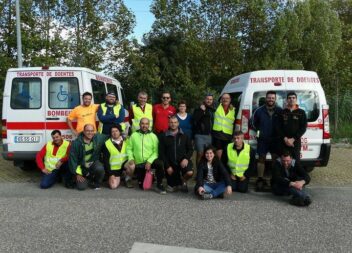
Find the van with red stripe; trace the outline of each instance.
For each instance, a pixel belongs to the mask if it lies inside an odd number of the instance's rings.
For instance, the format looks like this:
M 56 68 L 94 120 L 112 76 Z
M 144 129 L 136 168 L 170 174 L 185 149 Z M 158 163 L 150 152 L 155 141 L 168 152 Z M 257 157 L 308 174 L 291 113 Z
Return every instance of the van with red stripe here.
M 255 148 L 257 143 L 256 138 L 256 132 L 250 128 L 250 119 L 255 110 L 265 103 L 266 92 L 273 89 L 277 94 L 277 105 L 284 109 L 286 105 L 286 96 L 288 92 L 293 91 L 297 94 L 297 102 L 300 108 L 304 110 L 306 114 L 308 122 L 307 132 L 301 138 L 302 147 L 301 150 L 301 162 L 307 171 L 311 171 L 314 167 L 325 166 L 329 163 L 330 151 L 329 110 L 324 91 L 317 73 L 311 71 L 295 70 L 266 70 L 262 71 L 256 71 L 243 74 L 231 78 L 223 89 L 221 95 L 228 92 L 231 96 L 233 105 L 236 107 L 236 130 L 241 130 L 244 134 L 246 142 Z M 269 153 L 266 158 L 270 160 Z
M 72 140 L 73 136 L 66 122 L 67 116 L 73 108 L 82 103 L 82 94 L 87 91 L 93 93 L 93 99 L 92 103 L 99 104 L 105 101 L 105 96 L 107 92 L 114 92 L 118 97 L 119 102 L 123 105 L 122 92 L 122 88 L 119 82 L 115 79 L 102 73 L 85 68 L 77 67 L 32 67 L 28 68 L 14 68 L 8 70 L 5 83 L 3 97 L 2 120 L 2 134 L 3 150 L 2 154 L 5 159 L 14 161 L 14 165 L 25 169 L 32 166 L 36 154 L 51 138 L 51 132 L 55 129 L 59 129 L 65 139 Z

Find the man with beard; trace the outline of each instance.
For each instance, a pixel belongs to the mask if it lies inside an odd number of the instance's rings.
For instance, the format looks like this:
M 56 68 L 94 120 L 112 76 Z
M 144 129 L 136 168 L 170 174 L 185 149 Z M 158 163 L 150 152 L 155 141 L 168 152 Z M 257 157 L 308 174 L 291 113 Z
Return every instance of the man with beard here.
M 110 135 L 110 130 L 113 125 L 121 124 L 124 120 L 125 116 L 125 112 L 123 106 L 117 101 L 116 96 L 114 93 L 108 93 L 106 96 L 106 102 L 101 104 L 99 107 L 98 112 L 99 123 L 98 132 L 106 135 Z
M 212 129 L 214 118 L 214 114 L 215 110 L 213 106 L 213 95 L 207 94 L 203 102 L 200 107 L 195 109 L 193 116 L 195 138 L 195 146 L 197 153 L 197 158 L 196 160 L 198 164 L 204 153 L 204 148 L 212 144 Z
M 278 138 L 274 135 L 274 127 L 279 124 L 278 119 L 279 115 L 282 110 L 276 106 L 276 91 L 267 91 L 266 96 L 265 105 L 258 108 L 254 113 L 251 121 L 253 129 L 257 132 L 257 152 L 259 156 L 257 167 L 257 172 L 256 191 L 267 191 L 268 185 L 264 178 L 266 156 L 269 151 L 272 158 L 272 162 L 276 161 L 278 151 L 276 147 L 279 142 Z

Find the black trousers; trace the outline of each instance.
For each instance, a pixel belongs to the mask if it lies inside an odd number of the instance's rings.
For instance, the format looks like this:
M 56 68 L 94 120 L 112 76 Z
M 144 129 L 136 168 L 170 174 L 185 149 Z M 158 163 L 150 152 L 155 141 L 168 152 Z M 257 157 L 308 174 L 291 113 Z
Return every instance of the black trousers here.
M 237 180 L 232 180 L 231 178 L 231 182 L 232 190 L 235 191 L 243 193 L 246 193 L 248 190 L 249 178 L 244 179 L 246 180 L 240 181 L 238 177 Z
M 161 184 L 164 177 L 164 172 L 163 163 L 161 160 L 157 159 L 152 163 L 151 167 L 154 171 L 155 169 L 155 174 L 157 182 L 157 184 Z M 135 173 L 137 177 L 138 184 L 140 188 L 143 188 L 143 183 L 145 176 L 146 172 L 145 167 L 146 162 L 141 164 L 136 164 L 135 171 Z
M 167 184 L 172 187 L 182 185 L 183 182 L 181 176 L 185 175 L 188 171 L 193 171 L 193 164 L 191 160 L 188 160 L 188 165 L 184 168 L 182 168 L 178 165 L 172 165 L 173 172 L 170 176 L 166 171 L 165 173 L 167 181 Z M 167 169 L 166 167 L 165 170 Z

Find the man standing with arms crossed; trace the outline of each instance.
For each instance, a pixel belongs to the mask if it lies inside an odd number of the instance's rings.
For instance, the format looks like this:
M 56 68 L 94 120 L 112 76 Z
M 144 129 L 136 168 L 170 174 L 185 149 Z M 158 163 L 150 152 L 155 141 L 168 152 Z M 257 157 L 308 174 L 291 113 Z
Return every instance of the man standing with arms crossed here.
M 264 178 L 266 156 L 269 151 L 272 158 L 272 163 L 273 165 L 278 156 L 277 151 L 278 153 L 277 146 L 279 143 L 279 139 L 275 136 L 274 127 L 279 124 L 278 119 L 282 109 L 276 106 L 276 91 L 267 91 L 266 96 L 265 105 L 258 108 L 254 113 L 251 121 L 253 129 L 257 132 L 257 152 L 259 156 L 257 167 L 257 172 L 256 191 L 267 191 L 270 189 L 267 189 L 268 185 Z
M 110 129 L 113 125 L 120 124 L 124 121 L 125 115 L 125 111 L 122 105 L 118 102 L 116 98 L 116 94 L 112 93 L 108 93 L 106 96 L 106 102 L 101 104 L 98 109 L 98 111 L 97 115 L 99 119 L 99 123 L 98 132 L 106 135 L 110 135 Z
M 138 104 L 136 104 L 132 105 L 130 112 L 130 123 L 132 126 L 132 132 L 136 132 L 140 127 L 140 120 L 143 118 L 147 118 L 149 121 L 149 130 L 152 130 L 153 124 L 153 107 L 151 104 L 147 103 L 148 98 L 148 94 L 144 91 L 140 91 L 138 95 Z
M 235 114 L 235 109 L 231 103 L 231 98 L 228 93 L 224 93 L 221 97 L 221 104 L 217 108 L 215 112 L 212 136 L 213 138 L 213 144 L 217 150 L 216 154 L 221 161 L 222 158 L 222 154 L 224 150 L 226 150 L 227 146 L 231 141 L 234 128 Z
M 195 146 L 197 153 L 197 165 L 203 155 L 204 148 L 212 144 L 212 136 L 211 136 L 214 119 L 214 114 L 215 110 L 213 107 L 213 95 L 207 94 L 203 102 L 199 108 L 194 109 L 193 119 L 194 123 L 195 141 Z
M 301 138 L 306 131 L 307 125 L 307 120 L 306 116 L 305 111 L 299 108 L 297 104 L 297 96 L 295 92 L 289 92 L 287 95 L 287 106 L 280 115 L 279 119 L 279 123 L 277 126 L 277 132 L 282 144 L 282 150 L 288 150 L 297 163 L 301 163 L 300 162 Z
M 99 105 L 95 104 L 91 104 L 92 100 L 92 94 L 88 92 L 86 92 L 82 94 L 83 104 L 76 107 L 72 110 L 68 116 L 67 121 L 67 123 L 73 134 L 73 135 L 77 137 L 83 130 L 83 129 L 86 124 L 91 124 L 93 127 L 95 132 L 96 130 L 96 115 Z M 72 121 L 77 118 L 77 125 L 76 130 L 73 126 Z

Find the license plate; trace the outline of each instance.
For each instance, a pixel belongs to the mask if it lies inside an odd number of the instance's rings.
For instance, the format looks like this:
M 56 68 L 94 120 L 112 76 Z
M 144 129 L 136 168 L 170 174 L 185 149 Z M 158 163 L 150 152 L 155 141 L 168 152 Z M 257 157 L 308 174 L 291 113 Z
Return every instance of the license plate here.
M 14 142 L 17 143 L 39 143 L 40 141 L 40 136 L 30 135 L 22 135 L 20 136 L 15 136 L 14 138 Z

